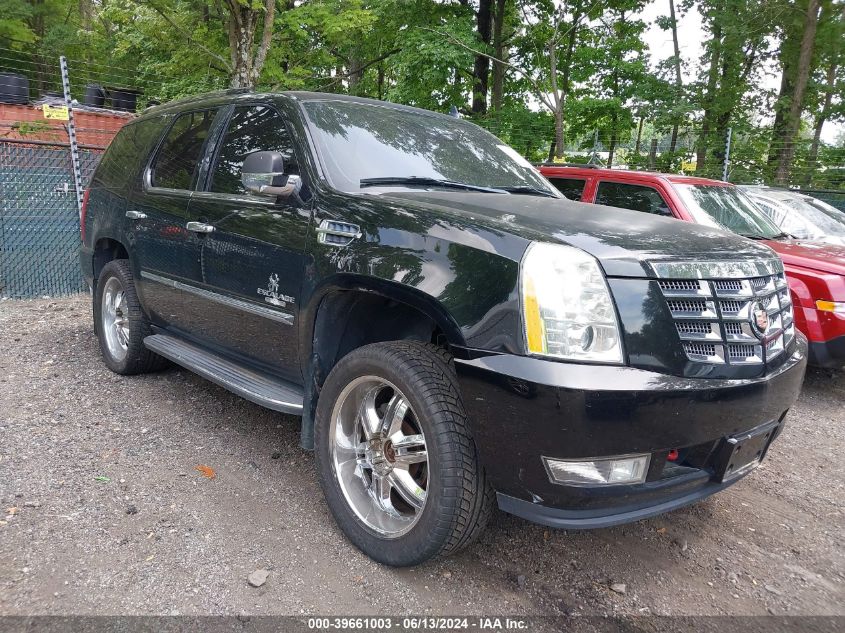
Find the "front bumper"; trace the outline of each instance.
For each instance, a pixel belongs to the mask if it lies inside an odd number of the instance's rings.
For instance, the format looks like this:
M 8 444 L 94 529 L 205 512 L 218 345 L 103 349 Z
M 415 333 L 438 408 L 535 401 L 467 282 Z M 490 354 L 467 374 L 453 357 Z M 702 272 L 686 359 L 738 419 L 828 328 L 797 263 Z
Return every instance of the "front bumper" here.
M 808 361 L 811 366 L 834 369 L 845 366 L 845 336 L 840 336 L 827 341 L 820 342 L 810 341 L 809 348 Z
M 724 439 L 770 422 L 780 423 L 798 396 L 806 367 L 807 348 L 806 339 L 800 334 L 788 360 L 764 378 L 738 380 L 685 378 L 631 368 L 572 364 L 514 355 L 495 355 L 467 360 L 455 359 L 458 376 L 483 466 L 496 490 L 500 509 L 536 522 L 562 528 L 598 528 L 631 521 L 678 508 L 726 488 L 732 482 L 718 483 L 713 464 Z M 652 455 L 647 480 L 641 484 L 605 486 L 569 486 L 552 483 L 540 458 L 583 459 L 648 452 Z M 680 449 L 684 457 L 683 465 L 666 462 L 672 449 Z
M 809 341 L 808 365 L 826 368 L 838 368 L 845 365 L 845 315 L 817 309 L 815 305 L 809 307 L 796 304 L 795 309 L 796 325 L 807 337 Z M 836 293 L 837 298 L 842 295 Z

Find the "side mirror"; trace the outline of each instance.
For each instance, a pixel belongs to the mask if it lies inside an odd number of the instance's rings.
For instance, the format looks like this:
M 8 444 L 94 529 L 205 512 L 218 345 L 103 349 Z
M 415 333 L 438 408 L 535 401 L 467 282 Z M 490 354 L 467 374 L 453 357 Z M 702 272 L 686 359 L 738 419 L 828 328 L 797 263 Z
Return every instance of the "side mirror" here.
M 294 174 L 284 175 L 284 159 L 280 152 L 269 151 L 258 151 L 248 155 L 244 161 L 241 171 L 241 182 L 247 191 L 255 194 L 273 197 L 288 197 L 298 192 L 301 186 L 301 178 Z

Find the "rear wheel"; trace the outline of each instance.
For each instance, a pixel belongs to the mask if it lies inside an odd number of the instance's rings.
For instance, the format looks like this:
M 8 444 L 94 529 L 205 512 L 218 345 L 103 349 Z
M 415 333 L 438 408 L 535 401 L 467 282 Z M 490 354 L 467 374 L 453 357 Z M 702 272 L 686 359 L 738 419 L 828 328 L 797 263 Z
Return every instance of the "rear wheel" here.
M 119 374 L 129 375 L 159 370 L 168 364 L 166 360 L 148 350 L 143 344 L 143 339 L 151 333 L 150 324 L 143 312 L 135 289 L 133 277 L 127 260 L 113 260 L 104 267 L 97 281 L 93 302 L 95 327 L 104 361 L 111 370 Z
M 472 542 L 483 530 L 493 510 L 493 493 L 480 466 L 452 368 L 441 352 L 421 343 L 395 342 L 365 346 L 344 357 L 330 373 L 322 389 L 317 410 L 315 436 L 318 469 L 323 490 L 338 525 L 356 546 L 379 562 L 397 566 L 415 565 L 437 555 L 455 552 Z

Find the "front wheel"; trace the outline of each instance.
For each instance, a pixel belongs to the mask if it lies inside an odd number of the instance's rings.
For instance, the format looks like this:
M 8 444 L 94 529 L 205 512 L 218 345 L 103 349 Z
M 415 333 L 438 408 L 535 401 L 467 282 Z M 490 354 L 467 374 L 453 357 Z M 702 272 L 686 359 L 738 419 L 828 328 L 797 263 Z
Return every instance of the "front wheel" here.
M 324 494 L 339 527 L 355 545 L 376 561 L 395 566 L 416 565 L 438 555 L 452 553 L 471 543 L 483 530 L 493 510 L 493 492 L 480 465 L 452 367 L 442 353 L 431 346 L 412 342 L 391 342 L 364 346 L 344 357 L 330 373 L 320 393 L 316 416 L 315 435 L 317 465 Z

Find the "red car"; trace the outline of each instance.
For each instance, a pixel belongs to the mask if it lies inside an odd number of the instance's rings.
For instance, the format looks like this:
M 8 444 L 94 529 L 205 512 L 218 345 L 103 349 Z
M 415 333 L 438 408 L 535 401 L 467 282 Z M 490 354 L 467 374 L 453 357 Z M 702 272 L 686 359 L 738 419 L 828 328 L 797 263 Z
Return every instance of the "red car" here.
M 795 324 L 810 340 L 810 364 L 823 367 L 841 367 L 845 362 L 845 247 L 796 240 L 785 234 L 759 211 L 750 199 L 736 187 L 728 183 L 708 179 L 648 172 L 556 165 L 542 165 L 539 170 L 568 198 L 585 202 L 625 208 L 727 229 L 751 239 L 762 241 L 778 253 L 783 260 L 795 309 Z

